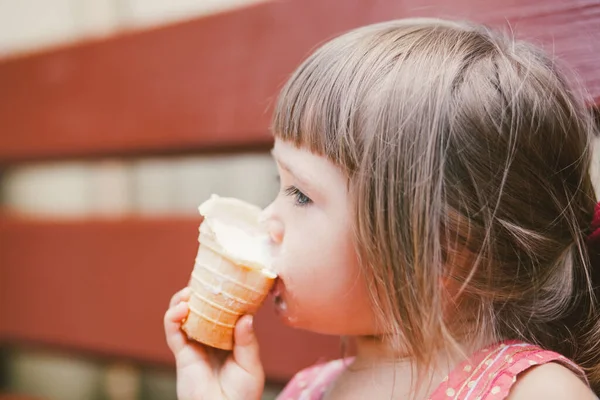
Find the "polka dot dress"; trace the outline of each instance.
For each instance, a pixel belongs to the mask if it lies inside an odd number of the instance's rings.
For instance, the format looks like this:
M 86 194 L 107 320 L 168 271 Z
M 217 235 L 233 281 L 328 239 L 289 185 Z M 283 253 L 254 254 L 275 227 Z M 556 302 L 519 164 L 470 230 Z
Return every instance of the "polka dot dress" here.
M 534 366 L 551 362 L 557 362 L 571 369 L 585 381 L 585 376 L 582 370 L 571 361 L 561 355 L 529 344 L 513 341 L 507 341 L 481 350 L 462 363 L 449 374 L 430 396 L 428 400 L 494 400 L 505 399 L 516 380 L 517 375 Z M 329 362 L 317 365 L 299 372 L 290 382 L 279 396 L 277 400 L 321 400 L 328 386 L 341 373 L 351 360 L 347 359 Z
M 519 374 L 534 366 L 551 362 L 557 362 L 572 370 L 585 381 L 585 375 L 581 369 L 571 361 L 561 355 L 529 344 L 513 341 L 507 341 L 488 348 L 483 349 L 461 364 L 448 376 L 432 394 L 429 400 L 490 400 L 505 399 L 508 395 Z

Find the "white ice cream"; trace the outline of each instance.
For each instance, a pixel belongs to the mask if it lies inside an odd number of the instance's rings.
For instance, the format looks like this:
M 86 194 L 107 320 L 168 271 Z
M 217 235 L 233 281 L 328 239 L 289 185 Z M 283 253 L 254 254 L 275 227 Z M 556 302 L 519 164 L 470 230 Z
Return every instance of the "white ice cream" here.
M 228 254 L 239 260 L 249 261 L 252 265 L 259 264 L 266 268 L 270 267 L 270 260 L 269 239 L 268 235 L 258 234 L 252 234 L 234 225 L 225 223 L 219 220 L 206 220 L 215 236 L 216 240 L 222 248 L 226 250 Z
M 260 208 L 237 199 L 223 198 L 214 195 L 199 207 L 200 214 L 204 216 L 204 220 L 200 226 L 200 234 L 210 238 L 220 247 L 215 249 L 234 261 L 253 268 L 259 268 L 270 275 L 274 275 L 271 269 L 271 257 L 270 240 L 268 234 L 261 229 L 258 221 L 261 213 Z

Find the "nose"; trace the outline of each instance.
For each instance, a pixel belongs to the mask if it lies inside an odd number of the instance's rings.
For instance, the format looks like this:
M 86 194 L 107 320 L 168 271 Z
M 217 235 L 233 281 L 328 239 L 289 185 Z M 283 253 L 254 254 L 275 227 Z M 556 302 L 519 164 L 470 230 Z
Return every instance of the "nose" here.
M 270 220 L 268 223 L 267 229 L 272 241 L 277 244 L 281 244 L 283 240 L 284 232 L 283 225 L 280 221 L 276 220 Z
M 272 241 L 276 244 L 281 244 L 283 240 L 284 234 L 284 226 L 282 222 L 275 216 L 273 204 L 272 204 L 265 208 L 261 214 L 260 219 L 261 224 L 266 230 L 270 237 Z

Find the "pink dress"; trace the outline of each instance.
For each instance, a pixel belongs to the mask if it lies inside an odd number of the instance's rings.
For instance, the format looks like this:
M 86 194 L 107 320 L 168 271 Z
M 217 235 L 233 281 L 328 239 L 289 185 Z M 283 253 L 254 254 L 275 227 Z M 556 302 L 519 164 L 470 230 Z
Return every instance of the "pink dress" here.
M 551 362 L 557 362 L 570 369 L 586 382 L 586 378 L 581 368 L 560 354 L 542 349 L 536 346 L 516 341 L 506 341 L 481 350 L 455 368 L 433 392 L 428 400 L 494 400 L 505 399 L 516 380 L 517 375 L 534 366 Z M 348 360 L 337 360 L 308 368 L 298 373 L 290 382 L 279 396 L 277 400 L 321 400 L 329 384 L 335 380 L 348 364 Z

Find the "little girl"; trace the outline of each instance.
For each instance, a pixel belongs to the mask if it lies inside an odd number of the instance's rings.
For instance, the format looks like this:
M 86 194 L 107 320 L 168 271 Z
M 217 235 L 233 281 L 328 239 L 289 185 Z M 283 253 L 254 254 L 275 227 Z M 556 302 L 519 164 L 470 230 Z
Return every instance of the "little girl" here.
M 322 46 L 299 67 L 282 91 L 274 115 L 275 155 L 281 180 L 281 192 L 263 214 L 274 245 L 275 267 L 280 277 L 272 293 L 276 309 L 285 323 L 297 328 L 356 339 L 356 356 L 318 365 L 298 373 L 281 394 L 279 399 L 435 399 L 593 399 L 600 390 L 600 267 L 598 263 L 598 225 L 592 226 L 595 198 L 589 173 L 594 122 L 581 97 L 571 88 L 553 60 L 534 47 L 481 27 L 444 21 L 419 19 L 387 22 L 354 30 Z M 176 358 L 178 399 L 260 400 L 265 380 L 250 315 L 236 324 L 235 347 L 229 355 L 188 342 L 178 327 L 187 313 L 188 288 L 174 296 L 164 321 L 167 341 Z

